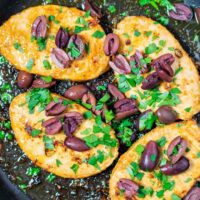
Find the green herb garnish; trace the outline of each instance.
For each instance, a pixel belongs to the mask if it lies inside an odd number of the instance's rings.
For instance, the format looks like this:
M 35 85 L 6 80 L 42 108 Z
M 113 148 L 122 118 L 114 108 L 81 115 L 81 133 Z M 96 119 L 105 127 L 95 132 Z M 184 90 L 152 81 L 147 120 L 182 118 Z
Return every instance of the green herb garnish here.
M 96 31 L 92 34 L 92 37 L 97 38 L 103 38 L 105 34 L 104 32 L 98 30 Z
M 75 174 L 76 174 L 79 168 L 79 165 L 77 164 L 73 164 L 70 168 L 72 169 Z

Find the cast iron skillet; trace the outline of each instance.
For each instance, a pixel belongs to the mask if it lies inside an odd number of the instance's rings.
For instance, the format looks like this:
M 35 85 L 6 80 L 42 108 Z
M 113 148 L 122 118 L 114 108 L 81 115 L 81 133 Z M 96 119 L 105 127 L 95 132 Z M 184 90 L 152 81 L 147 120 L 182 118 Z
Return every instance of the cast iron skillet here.
M 28 158 L 23 153 L 16 144 L 15 140 L 10 137 L 5 137 L 5 139 L 0 141 L 0 168 L 0 200 L 26 200 L 30 199 L 39 200 L 43 199 L 47 200 L 51 199 L 55 200 L 59 199 L 72 200 L 89 200 L 108 199 L 108 185 L 109 175 L 115 163 L 108 169 L 104 172 L 98 175 L 89 178 L 76 180 L 64 179 L 58 177 L 51 183 L 47 183 L 46 178 L 49 174 L 43 170 L 38 176 L 31 178 L 26 175 L 27 168 L 34 166 Z M 126 11 L 128 15 L 145 15 L 147 8 L 140 8 L 136 0 L 116 0 L 107 0 L 105 5 L 102 4 L 103 0 L 97 2 L 101 7 L 105 15 L 101 23 L 107 33 L 111 31 L 112 29 L 121 18 L 120 14 Z M 200 35 L 200 27 L 194 19 L 190 22 L 178 22 L 171 19 L 168 26 L 169 30 L 176 36 L 195 62 L 200 61 L 200 42 L 195 37 L 195 35 Z M 16 78 L 18 71 L 8 64 L 2 64 L 0 59 L 0 95 L 4 92 L 1 86 L 6 83 L 10 84 L 11 88 L 7 91 L 8 97 L 8 103 L 3 102 L 0 96 L 0 122 L 9 120 L 8 110 L 9 106 L 9 97 L 15 96 L 25 91 L 19 90 L 16 84 Z M 22 0 L 0 0 L 0 24 L 1 24 L 12 15 L 21 11 L 26 8 L 36 5 L 44 4 L 44 1 L 36 0 L 32 1 Z M 95 89 L 99 85 L 105 85 L 112 81 L 113 76 L 112 72 L 108 72 L 95 80 L 84 83 L 87 84 L 95 94 L 98 99 L 103 95 Z M 51 90 L 62 95 L 66 89 L 75 83 L 69 81 L 67 82 L 58 82 L 58 84 Z M 52 3 L 56 4 L 70 6 L 75 6 L 79 8 L 83 8 L 80 0 L 56 0 Z M 118 11 L 114 14 L 110 15 L 107 9 L 108 5 L 115 5 Z M 160 17 L 155 15 L 154 9 L 150 8 L 150 12 L 147 16 L 157 19 Z M 137 115 L 130 118 L 133 122 L 133 131 L 135 131 L 134 122 Z M 7 133 L 11 133 L 12 137 L 12 131 L 8 129 L 3 129 L 0 125 L 0 130 L 4 130 Z M 200 114 L 197 114 L 194 118 L 200 123 Z M 17 186 L 26 187 L 22 193 Z M 120 153 L 124 152 L 127 148 L 121 147 Z M 166 15 L 164 11 L 160 10 L 160 15 Z M 196 3 L 200 4 L 200 0 L 196 0 Z M 195 5 L 195 0 L 192 4 Z

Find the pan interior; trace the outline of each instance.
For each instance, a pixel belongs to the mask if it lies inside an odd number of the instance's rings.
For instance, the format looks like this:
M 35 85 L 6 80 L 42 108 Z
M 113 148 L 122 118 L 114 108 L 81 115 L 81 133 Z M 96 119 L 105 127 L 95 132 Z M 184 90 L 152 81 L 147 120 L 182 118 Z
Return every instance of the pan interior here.
M 0 56 L 0 140 L 0 166 L 6 173 L 9 179 L 23 190 L 24 190 L 29 197 L 36 200 L 49 199 L 91 200 L 108 199 L 108 185 L 109 175 L 114 165 L 114 164 L 104 172 L 96 176 L 84 179 L 73 180 L 69 179 L 63 179 L 50 174 L 42 170 L 37 176 L 30 176 L 27 170 L 34 169 L 34 166 L 19 148 L 14 139 L 12 130 L 10 130 L 9 117 L 8 112 L 9 104 L 13 97 L 25 91 L 19 89 L 16 84 L 17 71 Z M 140 7 L 137 1 L 129 0 L 120 0 L 116 1 L 112 0 L 106 0 L 102 1 L 97 1 L 97 3 L 102 9 L 105 15 L 102 20 L 101 23 L 107 33 L 111 31 L 114 26 L 126 15 L 145 15 L 154 19 L 162 21 L 167 21 L 162 18 L 167 16 L 164 10 L 155 11 L 152 7 Z M 199 40 L 200 30 L 200 26 L 196 23 L 194 18 L 192 22 L 179 22 L 170 19 L 167 26 L 172 33 L 177 37 L 183 46 L 196 63 L 200 61 L 200 44 Z M 13 0 L 12 3 L 5 0 L 1 0 L 0 5 L 0 24 L 1 24 L 12 15 L 32 6 L 46 4 L 51 0 L 38 0 L 32 1 L 20 0 Z M 101 97 L 105 91 L 101 92 L 96 89 L 100 85 L 105 85 L 113 80 L 113 76 L 112 72 L 109 72 L 92 81 L 85 82 L 91 89 L 97 98 Z M 64 91 L 75 83 L 70 81 L 60 82 L 58 80 L 58 84 L 51 90 L 62 95 Z M 52 2 L 54 4 L 79 7 L 77 8 L 82 8 L 82 1 L 78 0 L 56 0 Z M 110 13 L 109 8 L 111 5 L 115 6 L 117 12 L 113 13 Z M 134 123 L 136 116 L 130 117 L 134 125 Z M 200 114 L 195 117 L 200 123 Z M 125 148 L 120 148 L 121 153 L 127 149 Z

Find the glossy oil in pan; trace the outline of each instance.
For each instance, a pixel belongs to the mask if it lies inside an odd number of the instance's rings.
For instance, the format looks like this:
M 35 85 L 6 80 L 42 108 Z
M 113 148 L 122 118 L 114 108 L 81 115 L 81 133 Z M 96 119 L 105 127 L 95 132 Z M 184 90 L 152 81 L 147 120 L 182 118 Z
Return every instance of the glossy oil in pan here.
M 26 173 L 27 168 L 34 166 L 19 148 L 12 136 L 12 131 L 8 129 L 2 129 L 7 135 L 4 140 L 0 140 L 0 200 L 18 199 L 21 200 L 29 199 L 38 200 L 62 199 L 69 200 L 93 200 L 108 199 L 108 185 L 109 175 L 114 165 L 114 164 L 104 172 L 98 175 L 84 179 L 73 180 L 56 177 L 55 180 L 49 183 L 46 179 L 50 174 L 42 170 L 39 176 L 29 177 Z M 107 0 L 103 6 L 103 1 L 96 1 L 101 6 L 105 15 L 104 16 L 101 23 L 107 33 L 111 31 L 118 21 L 123 18 L 121 13 L 125 13 L 129 15 L 146 15 L 155 19 L 160 18 L 155 13 L 154 9 L 150 8 L 150 12 L 146 12 L 147 9 L 141 8 L 135 0 Z M 200 27 L 194 20 L 190 22 L 178 22 L 171 19 L 167 28 L 177 37 L 183 46 L 194 60 L 195 62 L 200 61 L 200 44 L 197 37 L 200 33 Z M 17 87 L 16 82 L 17 70 L 8 64 L 2 64 L 0 59 L 0 93 L 3 94 L 5 89 L 3 86 L 8 87 L 7 94 L 7 103 L 0 98 L 0 121 L 4 122 L 9 120 L 8 110 L 10 101 L 12 97 L 24 92 Z M 33 0 L 35 1 L 19 0 L 0 0 L 0 24 L 1 24 L 12 15 L 32 6 L 37 5 L 45 4 L 45 1 Z M 96 89 L 98 85 L 102 85 L 112 81 L 113 76 L 112 72 L 108 72 L 97 79 L 84 83 L 88 85 L 98 98 L 103 95 Z M 69 87 L 75 83 L 69 81 L 63 82 L 58 82 L 58 84 L 52 88 L 52 91 L 62 94 Z M 80 0 L 58 0 L 53 2 L 55 4 L 70 6 L 75 6 L 79 8 L 83 8 Z M 109 5 L 115 5 L 117 10 L 116 14 L 109 14 L 107 9 Z M 25 193 L 21 192 L 17 189 L 17 185 L 24 189 Z M 130 117 L 134 124 L 136 116 Z M 196 115 L 196 119 L 200 122 L 200 115 Z M 161 10 L 160 14 L 166 16 L 165 12 Z M 125 148 L 120 148 L 121 153 L 125 151 Z M 133 130 L 135 130 L 134 125 L 132 126 Z M 2 128 L 0 125 L 0 131 Z

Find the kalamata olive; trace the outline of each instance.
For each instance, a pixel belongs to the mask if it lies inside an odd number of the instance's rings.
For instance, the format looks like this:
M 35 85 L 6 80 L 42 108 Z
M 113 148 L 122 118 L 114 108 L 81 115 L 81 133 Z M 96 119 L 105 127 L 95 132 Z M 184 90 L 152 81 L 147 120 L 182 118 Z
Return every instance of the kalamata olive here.
M 155 141 L 149 141 L 146 146 L 144 152 L 142 154 L 140 161 L 140 168 L 145 171 L 153 171 L 156 167 L 159 161 L 160 153 L 158 145 Z
M 188 159 L 185 157 L 181 157 L 175 164 L 171 164 L 171 162 L 167 162 L 167 164 L 160 167 L 161 172 L 166 175 L 176 175 L 181 173 L 185 171 L 189 168 L 190 164 Z
M 39 78 L 35 80 L 34 80 L 31 87 L 34 88 L 49 88 L 55 85 L 56 83 L 56 81 L 54 81 L 48 82 L 48 83 L 43 80 Z
M 144 58 L 141 52 L 137 50 L 136 50 L 135 54 L 130 57 L 130 62 L 134 62 L 135 63 L 135 67 L 139 68 L 141 73 L 144 74 L 142 73 L 146 73 L 150 70 L 149 69 L 146 63 L 141 61 L 144 59 L 142 58 Z
M 58 48 L 62 49 L 66 48 L 69 40 L 69 36 L 68 32 L 66 32 L 61 26 L 59 30 L 60 31 L 58 31 L 55 39 L 55 43 Z
M 118 35 L 111 33 L 107 35 L 104 43 L 104 53 L 108 56 L 112 56 L 116 54 L 119 48 L 119 39 Z
M 120 100 L 120 99 L 124 99 L 125 97 L 125 95 L 119 91 L 117 87 L 116 86 L 112 84 L 108 84 L 108 91 L 116 98 Z
M 200 25 L 200 8 L 195 8 L 195 14 L 196 20 Z
M 146 131 L 151 129 L 153 125 L 154 124 L 152 124 L 148 123 L 149 127 L 146 127 L 144 123 L 142 122 L 150 116 L 148 115 L 152 115 L 153 118 L 154 114 L 152 110 L 150 109 L 149 109 L 145 111 L 140 114 L 136 121 L 136 126 L 137 130 L 142 131 L 146 130 L 144 131 Z M 153 123 L 153 121 L 151 122 Z
M 139 189 L 139 185 L 133 181 L 129 179 L 122 178 L 118 181 L 117 185 L 118 189 L 124 191 L 124 194 L 126 198 L 131 199 L 136 195 L 137 195 Z
M 69 66 L 70 60 L 70 59 L 67 53 L 63 50 L 59 48 L 53 48 L 51 54 L 51 58 L 52 60 L 56 65 L 57 66 L 60 68 L 65 68 Z
M 33 23 L 31 32 L 32 36 L 36 37 L 37 38 L 46 38 L 47 34 L 47 21 L 46 16 L 42 15 L 42 16 L 37 17 Z
M 96 5 L 94 1 L 90 0 L 85 0 L 84 6 L 86 11 L 90 11 L 91 12 L 91 16 L 93 17 L 100 18 L 102 17 L 102 14 L 100 8 Z
M 66 146 L 70 149 L 74 150 L 75 151 L 81 152 L 88 151 L 90 148 L 86 145 L 85 141 L 79 138 L 72 136 L 71 137 L 67 137 L 64 142 L 65 146 Z
M 56 118 L 47 119 L 49 120 L 44 121 L 42 125 L 46 128 L 45 129 L 46 134 L 51 135 L 53 135 L 60 132 L 62 128 L 62 125 L 59 119 L 55 117 Z
M 191 189 L 183 199 L 184 200 L 200 200 L 200 188 L 196 186 L 192 187 Z
M 169 54 L 165 54 L 161 56 L 154 60 L 151 64 L 155 69 L 159 77 L 163 80 L 167 82 L 171 82 L 173 79 L 174 72 L 171 66 L 175 60 L 175 59 L 173 55 L 168 53 Z
M 72 136 L 72 135 L 76 130 L 82 121 L 83 120 L 83 116 L 79 113 L 74 111 L 75 112 L 69 112 L 64 115 L 64 119 L 63 126 L 64 131 L 67 136 Z
M 120 54 L 116 56 L 114 60 L 109 62 L 109 64 L 112 69 L 120 74 L 130 74 L 131 72 L 131 68 L 125 57 L 122 55 Z
M 95 106 L 96 108 L 96 99 L 94 95 L 90 92 L 89 92 L 85 94 L 84 94 L 82 98 L 82 102 L 85 103 L 92 105 L 92 111 L 95 112 L 96 110 Z
M 179 136 L 177 136 L 169 145 L 167 150 L 167 154 L 170 159 L 172 164 L 176 163 L 184 154 L 187 148 L 187 144 L 186 140 Z M 175 151 L 175 148 L 177 152 L 173 152 Z
M 46 109 L 46 115 L 49 116 L 53 116 L 58 115 L 65 111 L 67 107 L 67 105 L 66 107 L 63 103 L 63 100 L 61 99 L 59 99 L 58 102 L 52 101 L 47 105 L 45 111 Z
M 137 109 L 136 101 L 133 99 L 124 98 L 119 100 L 114 104 L 115 112 L 116 113 L 115 118 L 116 120 L 120 120 L 124 118 L 128 117 L 138 112 L 138 107 Z
M 72 60 L 73 60 L 81 58 L 83 56 L 85 49 L 85 45 L 83 41 L 80 36 L 75 34 L 76 35 L 72 35 L 69 40 L 67 48 L 69 50 L 68 55 L 71 61 Z M 73 52 L 76 51 L 76 55 L 71 53 Z
M 65 97 L 69 99 L 74 100 L 82 99 L 83 95 L 87 93 L 89 90 L 85 85 L 79 84 L 81 85 L 76 85 L 71 87 L 67 90 L 66 91 L 64 95 Z
M 169 16 L 174 19 L 182 21 L 190 21 L 193 17 L 193 13 L 191 9 L 186 5 L 182 3 L 176 3 L 175 5 L 174 3 L 175 10 L 176 11 L 172 10 L 169 12 Z
M 142 86 L 140 87 L 144 90 L 147 90 L 152 89 L 156 87 L 160 84 L 161 80 L 157 73 L 155 72 L 149 75 L 142 81 Z
M 33 75 L 29 73 L 24 71 L 20 71 L 17 78 L 17 83 L 20 88 L 27 89 L 31 84 L 33 80 Z
M 158 118 L 159 121 L 164 124 L 170 124 L 176 121 L 177 117 L 177 113 L 171 108 L 173 107 L 167 106 L 161 106 L 161 107 L 157 109 L 156 114 Z

